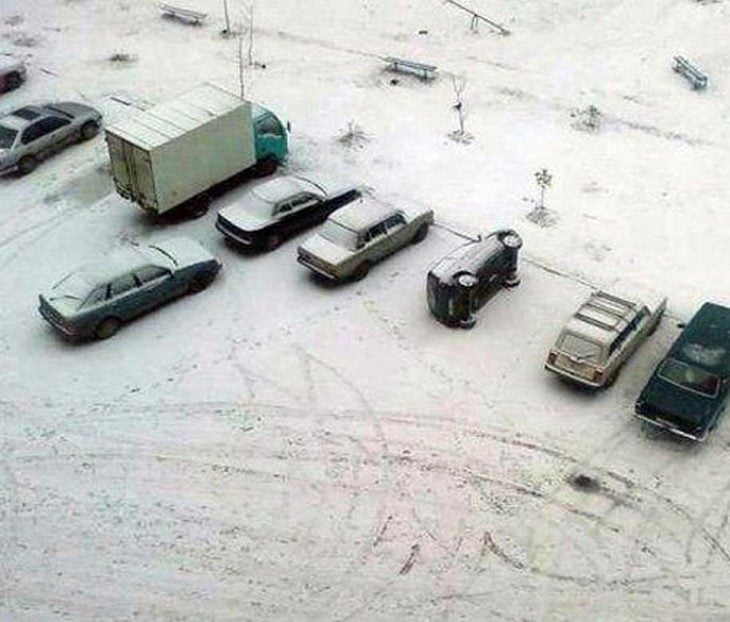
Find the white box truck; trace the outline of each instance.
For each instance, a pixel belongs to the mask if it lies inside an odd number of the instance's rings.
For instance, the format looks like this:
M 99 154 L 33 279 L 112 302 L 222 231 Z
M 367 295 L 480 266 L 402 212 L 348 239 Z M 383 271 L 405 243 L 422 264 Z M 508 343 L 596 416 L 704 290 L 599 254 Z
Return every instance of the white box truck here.
M 249 169 L 258 174 L 272 173 L 288 151 L 286 129 L 273 113 L 215 85 L 204 84 L 168 102 L 138 111 L 105 128 L 113 180 L 118 194 L 157 216 L 179 206 L 185 206 L 198 215 L 206 212 L 210 200 L 209 189 Z

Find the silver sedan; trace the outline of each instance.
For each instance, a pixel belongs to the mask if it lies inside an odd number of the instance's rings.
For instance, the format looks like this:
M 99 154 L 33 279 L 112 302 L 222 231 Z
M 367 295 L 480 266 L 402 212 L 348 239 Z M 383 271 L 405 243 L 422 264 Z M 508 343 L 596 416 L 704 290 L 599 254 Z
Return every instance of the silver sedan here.
M 35 169 L 40 160 L 72 143 L 91 139 L 97 135 L 101 126 L 102 115 L 90 106 L 72 102 L 60 102 L 37 106 L 27 106 L 16 110 L 0 119 L 0 172 L 16 169 L 22 174 L 27 174 Z

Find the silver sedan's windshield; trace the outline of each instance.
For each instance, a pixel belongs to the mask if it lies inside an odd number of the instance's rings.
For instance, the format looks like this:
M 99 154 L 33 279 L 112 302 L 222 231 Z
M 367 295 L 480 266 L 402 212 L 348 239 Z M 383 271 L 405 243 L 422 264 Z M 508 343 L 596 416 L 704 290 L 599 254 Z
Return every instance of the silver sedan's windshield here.
M 13 144 L 18 133 L 16 130 L 0 125 L 0 149 L 9 149 Z
M 356 250 L 357 237 L 356 233 L 351 230 L 344 227 L 333 221 L 327 220 L 320 231 L 320 235 L 329 241 L 339 246 L 349 250 Z

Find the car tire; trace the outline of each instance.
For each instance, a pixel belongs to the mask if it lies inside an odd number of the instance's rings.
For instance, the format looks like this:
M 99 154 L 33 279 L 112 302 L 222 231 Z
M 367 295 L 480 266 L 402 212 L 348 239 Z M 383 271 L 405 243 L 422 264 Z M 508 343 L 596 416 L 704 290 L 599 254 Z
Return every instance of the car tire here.
M 19 161 L 17 165 L 18 170 L 21 175 L 26 175 L 32 172 L 36 168 L 38 164 L 38 160 L 33 156 L 23 156 Z
M 413 245 L 422 241 L 427 237 L 429 229 L 429 225 L 424 223 L 418 229 L 412 240 Z
M 282 244 L 283 240 L 281 235 L 277 234 L 270 234 L 265 241 L 265 247 L 266 251 L 270 252 L 276 250 Z
M 604 389 L 608 389 L 612 387 L 615 383 L 617 379 L 619 374 L 620 368 L 617 368 L 608 378 L 602 387 Z
M 365 278 L 368 274 L 371 266 L 370 262 L 366 261 L 359 265 L 352 275 L 352 281 L 359 281 Z
M 81 128 L 80 133 L 80 137 L 82 141 L 87 141 L 93 139 L 99 132 L 100 128 L 99 124 L 95 121 L 87 121 Z
M 253 173 L 255 177 L 265 177 L 271 175 L 276 172 L 278 167 L 279 163 L 274 157 L 268 157 L 263 159 L 256 163 Z
M 6 91 L 11 91 L 19 88 L 22 83 L 22 79 L 19 73 L 13 72 L 6 76 L 5 80 L 4 89 Z
M 215 277 L 215 273 L 209 270 L 197 272 L 188 283 L 188 293 L 193 294 L 199 293 L 206 289 L 213 281 Z
M 516 273 L 505 277 L 502 281 L 503 287 L 508 288 L 512 288 L 516 287 L 520 285 L 521 281 L 520 277 Z
M 187 207 L 188 214 L 193 218 L 197 219 L 206 215 L 212 202 L 212 197 L 206 192 L 204 192 L 191 199 Z
M 115 335 L 118 331 L 122 324 L 121 319 L 114 317 L 106 317 L 96 327 L 94 334 L 97 339 L 102 340 L 107 339 Z

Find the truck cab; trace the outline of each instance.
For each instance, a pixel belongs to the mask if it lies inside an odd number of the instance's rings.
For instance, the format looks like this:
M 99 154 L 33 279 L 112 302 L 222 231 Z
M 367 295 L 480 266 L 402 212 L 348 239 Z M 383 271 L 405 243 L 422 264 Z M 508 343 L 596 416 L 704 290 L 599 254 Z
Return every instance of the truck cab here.
M 260 163 L 273 160 L 277 163 L 283 161 L 288 152 L 287 131 L 278 118 L 270 111 L 257 104 L 252 104 L 252 112 L 254 129 L 256 161 Z

